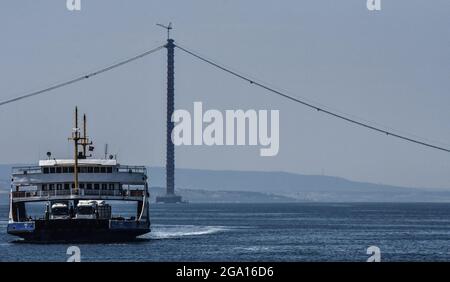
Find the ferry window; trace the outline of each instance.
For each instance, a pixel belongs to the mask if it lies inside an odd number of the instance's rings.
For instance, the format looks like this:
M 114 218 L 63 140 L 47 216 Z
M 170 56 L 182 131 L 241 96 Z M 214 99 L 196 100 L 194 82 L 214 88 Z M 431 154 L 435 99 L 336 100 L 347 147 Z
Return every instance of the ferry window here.
M 44 167 L 43 169 L 43 173 L 46 174 L 50 173 L 49 172 L 49 168 L 48 167 Z
M 69 183 L 65 183 L 64 185 L 64 189 L 67 190 L 71 189 L 70 188 L 70 184 Z
M 109 190 L 114 190 L 115 186 L 114 188 L 114 184 L 109 184 Z
M 107 167 L 107 173 L 112 173 L 112 167 Z
M 79 186 L 80 189 L 84 189 L 85 186 L 84 183 L 80 183 Z
M 80 167 L 79 170 L 80 173 L 86 173 L 87 171 L 86 172 L 86 167 Z
M 47 184 L 42 184 L 42 191 L 47 191 Z
M 50 167 L 50 173 L 55 173 L 55 168 L 54 167 Z
M 62 172 L 61 167 L 56 167 L 56 173 L 61 173 Z
M 102 184 L 102 190 L 107 190 L 107 186 L 108 188 L 107 184 Z
M 99 173 L 99 167 L 94 167 L 94 173 Z
M 72 189 L 75 189 L 75 184 L 73 182 L 71 185 Z
M 69 173 L 74 173 L 74 167 L 69 167 Z
M 68 173 L 68 167 L 63 167 L 62 169 L 62 173 Z
M 87 184 L 87 189 L 90 190 L 92 189 L 92 184 L 90 183 Z
M 57 190 L 62 190 L 62 184 L 57 184 L 56 187 Z
M 93 167 L 88 167 L 88 173 L 93 173 Z
M 94 183 L 94 190 L 99 190 L 100 186 L 97 182 L 95 185 Z
M 49 189 L 50 191 L 54 190 L 54 184 L 49 184 Z
M 101 173 L 106 173 L 106 168 L 105 167 L 101 167 L 100 170 Z

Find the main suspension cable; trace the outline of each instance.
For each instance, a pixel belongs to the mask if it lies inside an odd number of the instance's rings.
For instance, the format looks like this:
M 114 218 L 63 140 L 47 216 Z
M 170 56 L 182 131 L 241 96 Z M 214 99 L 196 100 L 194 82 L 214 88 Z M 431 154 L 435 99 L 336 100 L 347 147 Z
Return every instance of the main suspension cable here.
M 165 47 L 164 45 L 147 51 L 132 57 L 106 67 L 100 69 L 72 79 L 67 81 L 62 82 L 52 86 L 25 94 L 17 97 L 0 102 L 0 106 L 2 106 L 14 102 L 24 99 L 43 94 L 59 88 L 61 88 L 78 82 L 106 72 L 114 69 L 134 61 L 140 59 L 157 51 Z
M 355 119 L 347 117 L 343 115 L 323 108 L 312 104 L 311 102 L 307 102 L 305 101 L 287 94 L 268 86 L 267 85 L 250 78 L 246 75 L 240 74 L 222 65 L 204 57 L 195 52 L 186 49 L 176 44 L 175 47 L 194 57 L 215 67 L 232 75 L 248 82 L 253 85 L 255 85 L 268 91 L 272 93 L 280 96 L 294 102 L 299 103 L 303 105 L 339 119 L 343 120 L 356 125 L 391 136 L 410 142 L 450 153 L 450 149 L 439 146 L 426 142 L 422 141 L 399 134 L 392 131 L 385 130 L 379 127 L 373 126 L 367 123 L 359 121 Z

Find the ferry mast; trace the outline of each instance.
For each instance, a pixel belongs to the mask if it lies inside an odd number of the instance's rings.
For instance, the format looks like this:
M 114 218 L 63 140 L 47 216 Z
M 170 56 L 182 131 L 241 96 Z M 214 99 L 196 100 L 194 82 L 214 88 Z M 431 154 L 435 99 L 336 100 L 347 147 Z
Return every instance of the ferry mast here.
M 79 182 L 78 159 L 86 159 L 87 155 L 86 152 L 86 148 L 88 145 L 92 145 L 92 142 L 89 142 L 89 138 L 87 136 L 87 119 L 85 113 L 83 116 L 83 137 L 80 133 L 80 129 L 78 126 L 78 107 L 75 107 L 74 122 L 74 126 L 72 133 L 72 137 L 68 139 L 74 141 L 74 186 L 73 188 L 74 194 L 78 194 Z M 80 153 L 79 149 L 80 144 L 83 148 Z
M 75 117 L 74 115 L 75 121 L 75 126 L 73 129 L 72 134 L 72 138 L 71 138 L 74 142 L 74 189 L 75 194 L 77 194 L 79 185 L 78 182 L 78 147 L 80 139 L 81 139 L 80 134 L 80 130 L 78 126 L 78 109 L 79 108 L 75 107 Z

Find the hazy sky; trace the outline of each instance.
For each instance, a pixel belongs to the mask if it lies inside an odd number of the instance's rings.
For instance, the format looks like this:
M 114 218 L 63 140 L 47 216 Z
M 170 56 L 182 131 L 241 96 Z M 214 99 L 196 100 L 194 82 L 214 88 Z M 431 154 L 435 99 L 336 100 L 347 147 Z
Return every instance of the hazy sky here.
M 82 11 L 69 13 L 64 0 L 45 1 L 17 0 L 0 2 L 0 101 L 83 74 L 164 43 L 166 34 L 154 24 L 172 21 L 174 26 L 173 36 L 177 43 L 286 91 L 297 97 L 303 97 L 339 111 L 442 143 L 450 148 L 450 1 L 446 0 L 382 0 L 382 12 L 368 12 L 365 0 L 264 1 L 260 0 L 229 1 L 160 1 L 82 0 Z M 307 174 L 326 174 L 364 181 L 400 185 L 434 187 L 450 187 L 450 154 L 423 147 L 354 126 L 270 94 L 200 62 L 176 49 L 175 68 L 176 107 L 191 110 L 193 101 L 202 101 L 205 109 L 280 109 L 280 151 L 277 157 L 260 157 L 258 147 L 176 147 L 176 166 L 189 168 L 286 171 Z M 90 134 L 97 146 L 97 154 L 101 155 L 106 141 L 122 163 L 162 166 L 165 158 L 165 124 L 166 50 L 161 51 L 144 59 L 83 82 L 37 97 L 0 107 L 0 163 L 35 163 L 49 151 L 56 157 L 70 157 L 72 146 L 67 140 L 72 128 L 72 113 L 75 105 L 88 114 Z

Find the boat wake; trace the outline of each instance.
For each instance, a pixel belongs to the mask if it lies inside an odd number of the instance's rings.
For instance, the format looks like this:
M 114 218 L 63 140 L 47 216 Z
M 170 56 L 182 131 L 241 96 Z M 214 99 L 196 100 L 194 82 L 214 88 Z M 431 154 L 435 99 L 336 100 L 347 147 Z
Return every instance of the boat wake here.
M 224 232 L 230 230 L 230 227 L 218 226 L 207 226 L 185 225 L 152 225 L 152 232 L 139 238 L 154 239 L 170 239 L 187 237 L 196 236 L 209 235 L 217 233 Z

